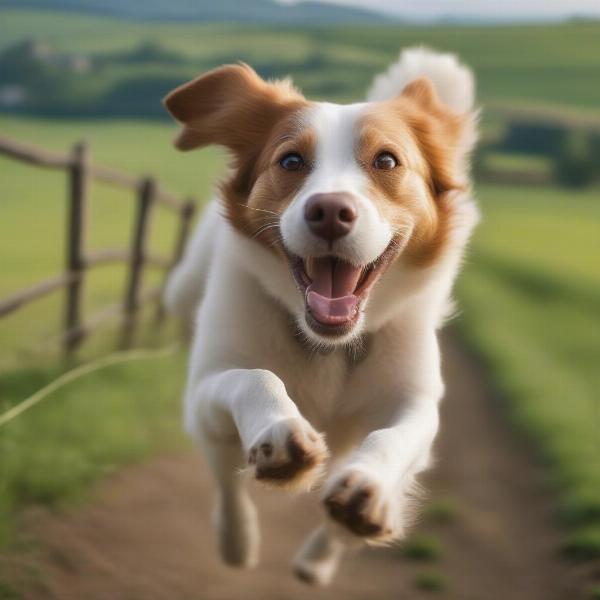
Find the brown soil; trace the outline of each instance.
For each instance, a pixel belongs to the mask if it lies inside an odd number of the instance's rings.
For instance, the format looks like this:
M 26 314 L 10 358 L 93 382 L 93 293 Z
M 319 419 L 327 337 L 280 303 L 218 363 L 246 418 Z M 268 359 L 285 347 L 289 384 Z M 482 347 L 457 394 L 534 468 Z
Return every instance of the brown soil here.
M 552 526 L 549 501 L 541 490 L 540 473 L 520 444 L 505 427 L 478 369 L 454 343 L 446 343 L 445 366 L 448 394 L 443 404 L 442 431 L 437 444 L 438 464 L 426 482 L 432 500 L 451 497 L 458 511 L 446 524 L 425 518 L 415 533 L 437 537 L 444 552 L 435 562 L 408 560 L 399 549 L 368 549 L 347 557 L 332 587 L 320 591 L 294 580 L 288 564 L 307 533 L 323 516 L 315 497 L 289 497 L 284 493 L 256 488 L 263 533 L 262 562 L 256 570 L 240 571 L 223 566 L 217 558 L 210 522 L 213 486 L 198 455 L 166 457 L 125 469 L 103 482 L 94 501 L 83 507 L 59 514 L 42 511 L 30 516 L 25 529 L 37 551 L 1 558 L 5 566 L 12 565 L 12 586 L 28 599 L 93 600 L 298 600 L 303 599 L 354 600 L 418 600 L 433 595 L 415 585 L 422 572 L 434 572 L 446 582 L 437 597 L 465 600 L 570 600 L 580 596 L 582 580 L 577 568 L 561 561 L 557 555 L 558 537 Z

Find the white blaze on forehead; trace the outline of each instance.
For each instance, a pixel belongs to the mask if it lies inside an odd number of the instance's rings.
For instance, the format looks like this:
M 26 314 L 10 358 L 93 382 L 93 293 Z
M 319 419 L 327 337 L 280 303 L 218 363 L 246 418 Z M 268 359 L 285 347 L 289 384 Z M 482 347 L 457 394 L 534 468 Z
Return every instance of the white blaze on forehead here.
M 355 157 L 357 130 L 357 122 L 364 112 L 367 105 L 364 103 L 348 105 L 339 105 L 327 103 L 320 103 L 313 108 L 307 116 L 309 122 L 316 134 L 317 143 L 316 150 L 315 170 L 307 184 L 314 183 L 321 186 L 329 187 L 332 189 L 320 189 L 319 192 L 338 191 L 354 191 L 351 189 L 343 190 L 344 186 L 352 187 L 364 182 L 365 176 L 357 163 Z
M 304 123 L 315 132 L 316 144 L 313 169 L 301 190 L 282 216 L 281 229 L 284 241 L 290 251 L 303 257 L 328 255 L 332 250 L 326 242 L 316 237 L 309 229 L 304 219 L 304 207 L 307 200 L 314 194 L 341 192 L 351 193 L 357 201 L 358 217 L 351 233 L 336 241 L 333 250 L 355 264 L 365 264 L 375 261 L 386 248 L 392 238 L 392 227 L 380 214 L 374 202 L 369 196 L 369 177 L 356 158 L 356 147 L 359 133 L 358 124 L 368 105 L 364 103 L 345 105 L 317 103 L 304 114 Z

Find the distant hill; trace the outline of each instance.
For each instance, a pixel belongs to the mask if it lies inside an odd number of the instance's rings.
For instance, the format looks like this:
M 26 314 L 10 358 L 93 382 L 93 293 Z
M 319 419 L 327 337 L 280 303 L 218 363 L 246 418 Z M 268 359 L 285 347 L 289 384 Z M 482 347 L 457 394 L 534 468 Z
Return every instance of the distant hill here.
M 382 23 L 390 18 L 370 11 L 328 4 L 307 1 L 292 5 L 283 5 L 271 0 L 0 0 L 0 8 L 59 10 L 150 21 L 160 20 L 167 21 L 211 21 L 244 22 L 285 25 Z

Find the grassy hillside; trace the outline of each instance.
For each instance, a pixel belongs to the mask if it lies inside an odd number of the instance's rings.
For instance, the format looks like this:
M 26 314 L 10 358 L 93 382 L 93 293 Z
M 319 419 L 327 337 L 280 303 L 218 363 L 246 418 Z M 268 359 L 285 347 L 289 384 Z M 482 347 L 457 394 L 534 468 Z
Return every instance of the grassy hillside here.
M 209 0 L 171 0 L 167 3 L 161 2 L 130 0 L 0 0 L 0 7 L 23 8 L 49 10 L 60 10 L 98 15 L 108 15 L 135 20 L 237 22 L 256 22 L 272 24 L 298 24 L 383 23 L 386 19 L 378 14 L 356 8 L 304 1 L 294 5 L 283 5 L 273 0 L 221 0 L 217 2 Z
M 359 99 L 375 74 L 395 59 L 400 48 L 418 43 L 457 53 L 474 68 L 478 77 L 480 98 L 485 102 L 490 100 L 580 107 L 597 112 L 600 101 L 600 23 L 576 23 L 553 25 L 463 27 L 408 27 L 396 26 L 324 27 L 308 29 L 300 27 L 273 29 L 258 26 L 149 23 L 143 23 L 55 12 L 0 9 L 0 49 L 25 39 L 45 40 L 59 52 L 78 52 L 99 58 L 131 50 L 148 41 L 157 42 L 166 50 L 178 53 L 184 60 L 176 67 L 159 63 L 133 64 L 94 72 L 94 88 L 108 94 L 121 80 L 147 77 L 183 80 L 215 65 L 240 60 L 247 61 L 268 77 L 291 74 L 310 96 L 342 100 Z
M 514 424 L 533 439 L 540 455 L 548 465 L 549 483 L 558 495 L 560 516 L 570 532 L 564 548 L 567 554 L 580 558 L 600 557 L 600 470 L 598 466 L 598 406 L 600 339 L 598 331 L 600 308 L 600 208 L 597 189 L 590 192 L 566 192 L 554 189 L 486 186 L 479 189 L 484 219 L 475 237 L 466 269 L 459 286 L 462 312 L 460 326 L 468 341 L 484 359 Z

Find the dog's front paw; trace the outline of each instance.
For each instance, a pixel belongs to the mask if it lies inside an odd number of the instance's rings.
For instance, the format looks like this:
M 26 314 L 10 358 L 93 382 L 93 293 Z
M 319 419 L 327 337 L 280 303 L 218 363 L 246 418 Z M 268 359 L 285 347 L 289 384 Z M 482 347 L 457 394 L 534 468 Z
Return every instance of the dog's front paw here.
M 256 479 L 262 482 L 295 489 L 310 489 L 322 473 L 324 464 L 328 456 L 328 450 L 322 435 L 316 432 L 306 420 L 299 416 L 279 421 L 268 427 L 261 433 L 252 445 L 248 454 L 248 463 L 253 466 Z
M 363 537 L 372 542 L 383 543 L 392 539 L 397 535 L 394 524 L 395 508 L 389 494 L 385 494 L 383 487 L 374 476 L 360 470 L 348 468 L 340 475 L 334 478 L 331 483 L 327 486 L 323 501 L 330 517 L 356 535 Z

